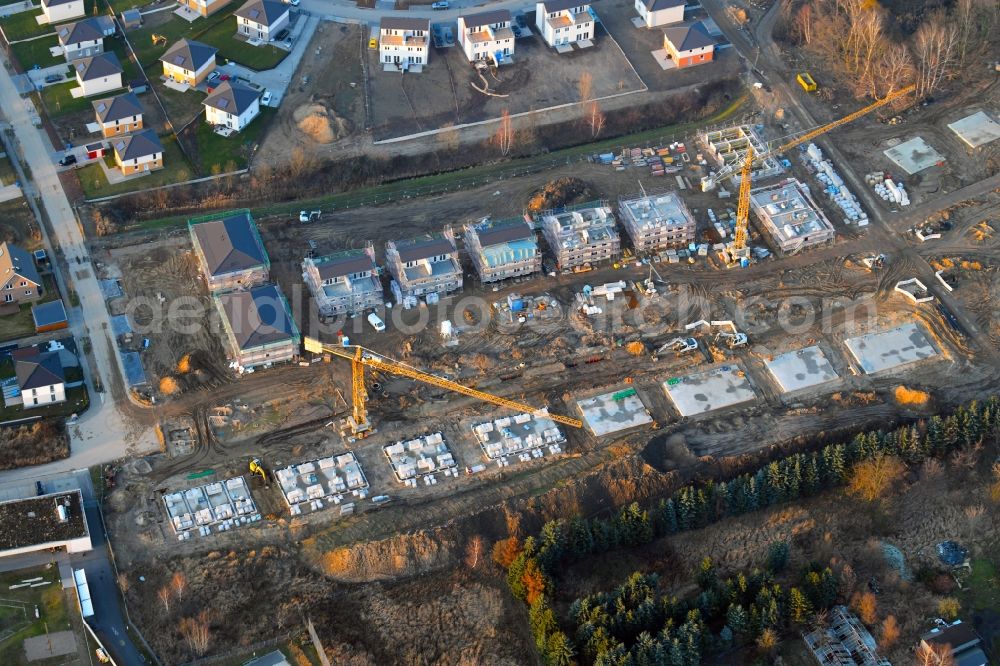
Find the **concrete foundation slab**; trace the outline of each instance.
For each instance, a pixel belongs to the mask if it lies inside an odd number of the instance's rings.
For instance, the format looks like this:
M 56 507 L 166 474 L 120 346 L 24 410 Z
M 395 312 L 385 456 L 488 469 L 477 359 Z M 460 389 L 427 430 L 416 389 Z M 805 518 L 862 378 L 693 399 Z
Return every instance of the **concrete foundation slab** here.
M 651 423 L 652 418 L 642 401 L 636 393 L 626 388 L 621 391 L 616 391 L 579 400 L 577 404 L 584 420 L 594 435 L 600 436 Z
M 948 125 L 951 130 L 964 142 L 971 148 L 977 148 L 992 142 L 1000 138 L 1000 125 L 984 112 L 980 111 Z
M 24 640 L 23 645 L 26 660 L 30 662 L 71 654 L 77 651 L 77 644 L 75 634 L 71 631 L 60 631 L 43 636 L 30 637 Z
M 896 368 L 935 356 L 939 353 L 921 327 L 914 322 L 887 331 L 873 333 L 845 340 L 845 344 L 853 357 L 865 373 L 872 374 Z
M 884 155 L 911 176 L 938 163 L 944 161 L 944 157 L 928 144 L 919 136 L 884 151 Z
M 672 378 L 662 383 L 667 396 L 682 416 L 693 416 L 754 401 L 756 396 L 749 382 L 738 366 L 724 366 L 715 369 L 678 378 Z
M 769 361 L 765 361 L 766 367 L 783 392 L 790 392 L 803 390 L 824 384 L 839 378 L 821 349 L 817 346 L 811 346 L 806 348 L 779 355 Z

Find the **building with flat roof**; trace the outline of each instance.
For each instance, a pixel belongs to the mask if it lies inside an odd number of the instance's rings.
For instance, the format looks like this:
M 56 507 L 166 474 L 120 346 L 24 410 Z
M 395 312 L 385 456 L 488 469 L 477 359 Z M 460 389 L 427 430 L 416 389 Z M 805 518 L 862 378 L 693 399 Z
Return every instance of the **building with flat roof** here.
M 766 144 L 752 125 L 739 125 L 716 130 L 709 131 L 699 136 L 698 141 L 704 148 L 710 161 L 717 169 L 727 165 L 734 167 L 734 172 L 731 178 L 738 186 L 740 178 L 740 172 L 748 148 L 752 148 L 755 155 L 761 155 L 767 151 Z M 773 157 L 755 162 L 755 167 L 751 174 L 751 180 L 776 176 L 783 170 L 779 162 Z
M 81 491 L 77 489 L 27 498 L 0 502 L 0 558 L 51 549 L 64 549 L 69 553 L 82 553 L 92 549 L 90 534 L 84 510 L 84 504 Z
M 619 215 L 626 231 L 631 239 L 636 252 L 655 252 L 663 249 L 686 247 L 696 239 L 696 222 L 685 203 L 675 191 L 659 194 L 647 195 L 619 201 Z
M 494 221 L 488 218 L 479 222 L 467 224 L 465 228 L 465 243 L 475 268 L 482 282 L 487 283 L 524 275 L 541 272 L 541 255 L 534 230 L 521 218 Z
M 621 252 L 620 239 L 610 207 L 602 203 L 597 205 L 589 204 L 565 211 L 544 213 L 541 217 L 542 232 L 546 239 L 560 269 L 567 269 L 609 260 L 618 256 Z
M 325 317 L 341 314 L 355 314 L 382 304 L 383 292 L 377 269 L 373 245 L 369 242 L 364 249 L 353 249 L 316 258 L 308 257 L 303 261 L 303 278 L 317 304 L 319 315 Z
M 354 453 L 349 451 L 340 454 L 292 465 L 275 471 L 275 477 L 292 516 L 321 509 L 330 504 L 339 505 L 351 496 L 362 498 L 367 495 L 369 484 L 361 467 Z M 342 504 L 342 514 L 346 513 Z M 353 507 L 353 503 L 347 503 Z
M 789 179 L 778 184 L 761 188 L 751 192 L 751 208 L 780 250 L 787 253 L 834 240 L 835 228 L 812 199 L 807 186 L 796 179 Z
M 412 239 L 389 241 L 386 247 L 387 266 L 394 279 L 393 290 L 397 300 L 432 295 L 441 295 L 460 290 L 463 284 L 463 274 L 458 255 L 454 234 L 450 227 L 446 227 L 441 234 L 429 234 Z

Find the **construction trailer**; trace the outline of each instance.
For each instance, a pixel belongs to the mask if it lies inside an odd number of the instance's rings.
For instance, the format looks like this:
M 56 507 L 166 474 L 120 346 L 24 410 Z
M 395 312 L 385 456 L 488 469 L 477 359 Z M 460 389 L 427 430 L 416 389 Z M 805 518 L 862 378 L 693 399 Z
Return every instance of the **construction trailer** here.
M 663 249 L 686 247 L 696 239 L 696 222 L 685 203 L 675 191 L 657 194 L 643 195 L 619 201 L 619 213 L 624 227 L 631 239 L 636 252 L 656 252 Z
M 535 232 L 524 219 L 518 218 L 493 221 L 489 217 L 478 222 L 465 225 L 465 245 L 481 281 L 487 283 L 533 274 L 541 271 L 541 253 L 539 249 Z
M 621 250 L 620 238 L 615 226 L 615 219 L 607 202 L 594 202 L 574 208 L 558 211 L 550 211 L 540 215 L 542 231 L 555 257 L 559 269 L 568 269 L 609 260 L 619 257 Z

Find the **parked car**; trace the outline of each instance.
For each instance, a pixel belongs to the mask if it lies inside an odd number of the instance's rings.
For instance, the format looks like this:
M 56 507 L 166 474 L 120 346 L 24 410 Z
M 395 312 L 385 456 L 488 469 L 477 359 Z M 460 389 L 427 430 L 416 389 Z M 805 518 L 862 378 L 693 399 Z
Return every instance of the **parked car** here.
M 211 83 L 219 80 L 221 76 L 221 73 L 217 71 L 214 71 L 209 75 L 207 80 Z
M 270 106 L 273 97 L 271 91 L 266 90 L 263 95 L 261 99 L 261 104 L 264 106 Z
M 319 219 L 322 211 L 318 210 L 311 211 L 301 210 L 299 216 L 299 221 L 302 223 L 308 223 L 315 220 Z
M 69 166 L 73 165 L 77 163 L 77 158 L 75 154 L 69 153 L 71 154 L 66 154 L 63 158 L 59 160 L 59 165 L 64 166 Z
M 438 2 L 434 2 L 431 6 L 432 10 L 445 10 L 449 8 L 450 4 L 448 0 L 439 0 Z
M 286 0 L 286 3 L 291 5 L 294 6 L 299 6 L 300 4 L 300 0 Z
M 375 313 L 371 313 L 366 317 L 369 323 L 377 332 L 381 332 L 385 330 L 385 323 Z
M 292 39 L 289 37 L 284 40 L 284 42 L 282 42 L 282 46 L 286 49 L 290 50 L 292 47 Z
M 63 80 L 63 74 L 54 73 L 47 75 L 44 80 L 46 84 L 50 84 L 58 82 Z
M 288 29 L 283 29 L 275 35 L 274 41 L 283 41 L 287 37 L 289 33 Z

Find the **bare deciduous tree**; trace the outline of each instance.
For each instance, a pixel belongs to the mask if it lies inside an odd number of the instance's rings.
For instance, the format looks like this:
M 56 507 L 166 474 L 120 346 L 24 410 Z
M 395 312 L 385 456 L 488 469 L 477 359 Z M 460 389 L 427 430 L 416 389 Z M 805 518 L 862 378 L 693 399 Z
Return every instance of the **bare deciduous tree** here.
M 889 614 L 883 621 L 881 626 L 880 647 L 885 651 L 891 648 L 899 639 L 901 632 L 898 622 L 894 615 Z
M 921 97 L 927 97 L 934 93 L 943 81 L 951 77 L 957 64 L 957 53 L 958 31 L 953 24 L 949 24 L 943 13 L 937 13 L 922 24 L 915 35 L 913 45 L 916 63 L 917 85 L 917 94 Z
M 584 71 L 578 83 L 579 98 L 582 103 L 586 103 L 592 99 L 593 89 L 593 78 L 589 71 Z
M 207 610 L 203 610 L 195 618 L 183 618 L 179 624 L 179 630 L 188 645 L 199 657 L 207 652 L 210 641 L 211 634 L 210 629 L 210 615 Z
M 482 536 L 477 534 L 470 539 L 466 547 L 465 554 L 465 563 L 468 568 L 473 570 L 477 569 L 482 559 L 485 549 L 485 542 Z
M 497 148 L 504 157 L 509 156 L 515 143 L 516 135 L 510 114 L 508 110 L 504 110 L 496 131 L 491 139 L 491 143 Z
M 904 473 L 905 467 L 901 460 L 893 456 L 881 455 L 859 462 L 853 469 L 849 485 L 849 491 L 853 494 L 868 502 L 873 502 L 881 498 L 884 494 Z
M 181 600 L 186 587 L 186 577 L 182 572 L 178 571 L 173 574 L 170 583 L 171 588 L 179 600 Z
M 594 138 L 598 137 L 604 126 L 606 121 L 605 116 L 600 107 L 597 101 L 592 101 L 587 105 L 586 118 L 591 131 L 591 136 Z
M 170 613 L 171 597 L 171 592 L 169 586 L 163 586 L 158 590 L 157 595 L 163 606 L 166 613 Z

